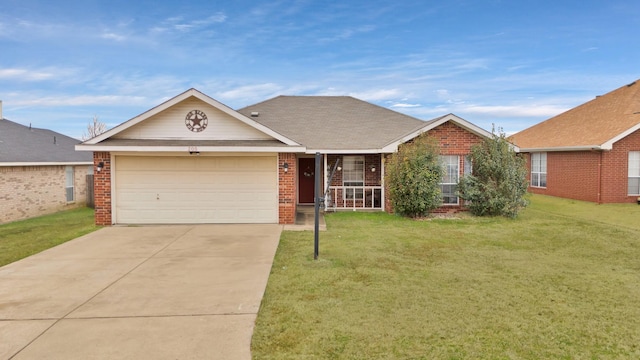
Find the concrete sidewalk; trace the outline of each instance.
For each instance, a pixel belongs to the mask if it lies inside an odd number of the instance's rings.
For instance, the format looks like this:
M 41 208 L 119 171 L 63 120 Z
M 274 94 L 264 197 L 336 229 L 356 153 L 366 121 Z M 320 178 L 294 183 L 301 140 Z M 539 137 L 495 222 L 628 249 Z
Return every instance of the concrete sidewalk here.
M 0 270 L 0 359 L 250 359 L 250 343 L 255 320 L 265 288 L 282 228 L 278 225 L 179 225 L 171 226 L 108 227 L 4 267 Z

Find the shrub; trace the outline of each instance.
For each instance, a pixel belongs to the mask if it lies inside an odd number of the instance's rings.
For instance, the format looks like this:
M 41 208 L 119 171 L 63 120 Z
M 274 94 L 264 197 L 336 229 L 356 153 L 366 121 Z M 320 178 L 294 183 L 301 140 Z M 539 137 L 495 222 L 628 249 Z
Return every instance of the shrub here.
M 416 138 L 413 142 L 401 145 L 396 153 L 391 155 L 387 163 L 386 180 L 391 203 L 395 212 L 403 216 L 416 217 L 427 215 L 430 211 L 440 206 L 442 201 L 439 183 L 444 174 L 443 168 L 439 159 L 439 147 L 435 139 L 423 135 Z
M 525 160 L 515 152 L 502 131 L 497 134 L 493 131 L 492 138 L 486 139 L 481 143 L 473 146 L 470 154 L 473 169 L 472 174 L 462 177 L 458 185 L 458 195 L 463 199 L 469 202 L 469 209 L 474 215 L 483 216 L 495 216 L 499 215 L 512 218 L 516 217 L 521 209 L 527 206 L 528 202 L 525 197 L 527 191 L 528 183 L 526 179 L 527 171 Z

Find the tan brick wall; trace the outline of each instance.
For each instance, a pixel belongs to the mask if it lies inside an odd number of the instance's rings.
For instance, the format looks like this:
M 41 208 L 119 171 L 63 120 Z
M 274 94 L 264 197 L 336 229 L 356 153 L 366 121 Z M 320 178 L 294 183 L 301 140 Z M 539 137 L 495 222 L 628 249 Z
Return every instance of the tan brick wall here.
M 65 177 L 65 165 L 55 166 L 22 166 L 0 167 L 0 223 L 20 220 L 86 205 L 86 176 L 90 165 L 82 165 L 74 166 L 74 192 L 75 202 L 66 202 Z

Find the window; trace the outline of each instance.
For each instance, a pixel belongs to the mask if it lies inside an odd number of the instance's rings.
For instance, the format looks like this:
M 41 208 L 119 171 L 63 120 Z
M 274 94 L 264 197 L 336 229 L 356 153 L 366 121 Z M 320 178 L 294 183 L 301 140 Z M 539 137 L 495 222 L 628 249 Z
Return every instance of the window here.
M 455 155 L 441 155 L 440 159 L 445 169 L 445 173 L 441 183 L 440 184 L 443 200 L 443 204 L 448 205 L 458 205 L 458 198 L 456 194 L 457 190 L 457 186 L 459 179 L 459 157 Z
M 531 186 L 545 188 L 547 185 L 547 153 L 531 153 Z
M 364 187 L 364 156 L 344 156 L 343 161 L 343 171 L 342 175 L 343 185 L 345 187 L 344 195 L 345 199 L 364 199 L 364 188 L 348 188 L 351 187 Z
M 66 197 L 66 201 L 69 202 L 73 202 L 74 200 L 74 170 L 73 166 L 66 166 L 65 171 L 65 181 Z
M 466 155 L 464 158 L 464 170 L 463 174 L 466 175 L 471 175 L 473 171 L 473 169 L 471 157 L 470 155 Z
M 628 159 L 628 195 L 640 195 L 640 151 L 630 151 Z

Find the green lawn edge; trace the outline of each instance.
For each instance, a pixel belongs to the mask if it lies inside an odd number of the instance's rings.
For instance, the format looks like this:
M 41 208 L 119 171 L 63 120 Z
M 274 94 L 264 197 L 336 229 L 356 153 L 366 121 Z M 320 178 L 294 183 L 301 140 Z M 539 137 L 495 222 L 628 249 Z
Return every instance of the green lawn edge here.
M 56 213 L 0 225 L 0 266 L 6 265 L 63 243 L 99 229 L 101 227 L 94 224 L 94 209 L 82 207 Z

